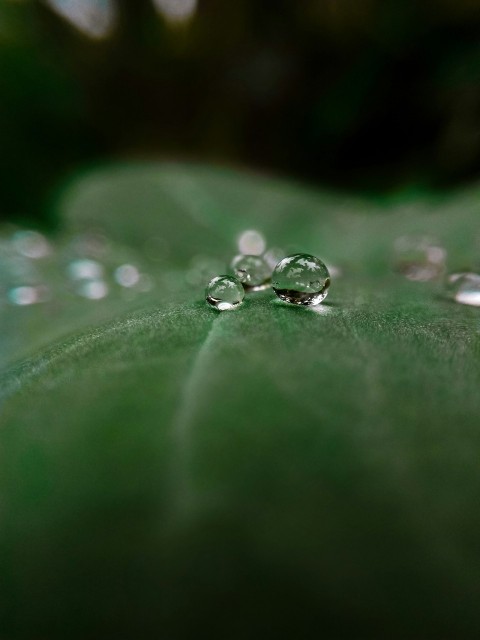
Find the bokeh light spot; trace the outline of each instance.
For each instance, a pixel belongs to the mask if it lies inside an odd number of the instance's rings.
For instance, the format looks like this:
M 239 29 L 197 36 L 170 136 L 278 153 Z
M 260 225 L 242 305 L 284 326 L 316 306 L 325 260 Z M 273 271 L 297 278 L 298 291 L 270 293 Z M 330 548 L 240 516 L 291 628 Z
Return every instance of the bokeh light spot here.
M 114 277 L 117 283 L 122 286 L 127 288 L 132 287 L 138 284 L 140 279 L 140 273 L 138 269 L 133 265 L 129 264 L 125 264 L 118 267 L 115 271 Z
M 112 32 L 115 26 L 117 19 L 117 12 L 115 4 L 112 0 L 43 0 L 51 9 L 64 18 L 84 34 L 95 39 L 102 39 L 108 37 Z
M 197 0 L 153 0 L 155 5 L 160 13 L 170 22 L 176 23 L 185 22 L 191 19 L 197 10 Z
M 237 242 L 238 248 L 241 253 L 247 255 L 261 255 L 264 253 L 266 246 L 266 242 L 264 237 L 258 230 L 246 230 L 239 235 Z

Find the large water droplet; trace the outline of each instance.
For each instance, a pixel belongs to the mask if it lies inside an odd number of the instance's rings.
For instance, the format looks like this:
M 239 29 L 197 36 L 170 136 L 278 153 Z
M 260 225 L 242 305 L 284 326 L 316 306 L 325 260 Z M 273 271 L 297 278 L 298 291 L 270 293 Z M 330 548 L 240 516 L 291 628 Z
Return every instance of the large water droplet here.
M 282 259 L 277 265 L 272 275 L 272 287 L 279 298 L 284 301 L 292 304 L 309 306 L 318 304 L 323 301 L 327 294 L 330 283 L 330 276 L 327 268 L 321 260 L 314 256 L 307 254 L 294 254 Z
M 243 301 L 245 293 L 243 286 L 239 280 L 233 276 L 223 275 L 212 279 L 207 286 L 205 294 L 207 303 L 220 311 L 230 310 L 239 306 Z

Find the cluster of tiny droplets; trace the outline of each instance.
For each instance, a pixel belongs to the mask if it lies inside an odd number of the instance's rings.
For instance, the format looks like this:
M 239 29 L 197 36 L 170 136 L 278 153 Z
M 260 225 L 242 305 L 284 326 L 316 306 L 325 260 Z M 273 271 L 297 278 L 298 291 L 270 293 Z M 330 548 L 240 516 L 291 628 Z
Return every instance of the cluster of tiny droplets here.
M 294 305 L 313 306 L 323 301 L 327 294 L 330 283 L 330 275 L 327 267 L 321 260 L 308 254 L 295 254 L 285 257 L 283 252 L 277 248 L 266 250 L 266 244 L 262 235 L 257 231 L 249 230 L 240 235 L 237 246 L 241 252 L 233 258 L 229 267 L 232 274 L 213 277 L 207 286 L 205 296 L 208 304 L 219 311 L 235 309 L 242 304 L 245 293 L 259 291 L 271 287 L 277 296 L 283 301 Z
M 140 266 L 143 260 L 131 250 L 112 242 L 103 234 L 91 231 L 58 238 L 54 241 L 36 230 L 13 228 L 4 228 L 0 235 L 0 300 L 14 306 L 26 307 L 75 298 L 90 301 L 97 301 L 116 296 L 131 299 L 152 289 L 154 285 L 154 278 Z
M 447 273 L 447 250 L 436 240 L 427 236 L 401 236 L 394 241 L 394 254 L 393 267 L 394 271 L 402 275 L 409 280 L 417 282 L 443 282 L 443 290 L 444 296 L 460 304 L 472 306 L 480 306 L 480 273 L 470 268 Z

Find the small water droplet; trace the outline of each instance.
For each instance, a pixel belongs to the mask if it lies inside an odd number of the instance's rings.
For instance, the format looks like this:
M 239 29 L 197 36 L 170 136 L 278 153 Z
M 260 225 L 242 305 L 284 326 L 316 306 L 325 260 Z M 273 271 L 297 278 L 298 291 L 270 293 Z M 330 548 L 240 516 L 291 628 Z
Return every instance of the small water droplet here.
M 236 277 L 227 275 L 221 275 L 212 279 L 207 286 L 205 294 L 207 303 L 213 307 L 221 311 L 230 310 L 239 306 L 243 301 L 245 293 L 242 283 Z
M 251 255 L 238 255 L 232 260 L 231 267 L 235 275 L 243 285 L 246 290 L 252 291 L 256 291 L 264 289 L 268 287 L 270 283 L 272 270 L 261 256 Z
M 294 254 L 284 258 L 277 264 L 272 277 L 272 287 L 279 298 L 284 301 L 292 304 L 309 306 L 318 304 L 323 301 L 327 294 L 330 283 L 330 276 L 327 268 L 321 260 L 314 256 L 307 254 Z
M 480 274 L 469 272 L 458 272 L 447 275 L 445 286 L 445 291 L 446 295 L 454 300 L 458 303 L 473 306 L 480 306 Z

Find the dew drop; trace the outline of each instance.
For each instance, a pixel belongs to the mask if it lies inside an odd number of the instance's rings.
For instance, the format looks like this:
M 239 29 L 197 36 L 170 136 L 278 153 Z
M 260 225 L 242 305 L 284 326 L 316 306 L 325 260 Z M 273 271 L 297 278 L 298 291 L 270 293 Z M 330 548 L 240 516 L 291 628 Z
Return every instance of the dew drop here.
M 231 264 L 231 268 L 238 279 L 247 291 L 257 291 L 267 288 L 270 284 L 272 270 L 261 256 L 253 255 L 238 255 L 233 260 Z
M 282 300 L 292 304 L 309 306 L 321 303 L 327 295 L 330 282 L 330 276 L 327 268 L 321 260 L 314 256 L 307 254 L 293 254 L 282 259 L 275 268 L 272 278 L 272 287 L 278 297 Z
M 239 306 L 243 301 L 245 293 L 242 283 L 236 277 L 227 275 L 221 275 L 212 279 L 207 286 L 205 294 L 206 302 L 211 306 L 220 311 L 230 310 Z

